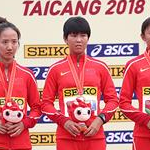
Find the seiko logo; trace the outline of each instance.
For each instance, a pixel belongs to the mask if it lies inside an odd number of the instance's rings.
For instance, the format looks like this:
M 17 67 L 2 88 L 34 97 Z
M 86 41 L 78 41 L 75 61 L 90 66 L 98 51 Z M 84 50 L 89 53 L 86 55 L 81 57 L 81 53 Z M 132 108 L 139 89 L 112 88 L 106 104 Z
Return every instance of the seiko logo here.
M 47 146 L 51 146 L 55 144 L 56 142 L 56 136 L 55 132 L 30 132 L 30 136 L 31 142 L 33 146 L 43 146 L 43 145 Z
M 77 88 L 67 88 L 69 89 L 64 89 L 64 96 L 67 97 L 78 95 L 78 92 Z M 84 87 L 83 91 L 84 89 L 83 94 L 90 95 L 94 95 L 92 96 L 97 95 L 97 88 L 95 87 Z
M 25 45 L 24 48 L 25 54 L 25 58 L 33 58 L 37 57 L 35 58 L 55 57 L 66 57 L 64 56 L 68 55 L 69 51 L 69 49 L 67 45 L 59 44 L 55 45 Z
M 111 75 L 113 78 L 118 79 L 123 77 L 124 65 L 110 65 L 109 67 Z
M 143 95 L 147 95 L 150 96 L 150 87 L 143 87 Z

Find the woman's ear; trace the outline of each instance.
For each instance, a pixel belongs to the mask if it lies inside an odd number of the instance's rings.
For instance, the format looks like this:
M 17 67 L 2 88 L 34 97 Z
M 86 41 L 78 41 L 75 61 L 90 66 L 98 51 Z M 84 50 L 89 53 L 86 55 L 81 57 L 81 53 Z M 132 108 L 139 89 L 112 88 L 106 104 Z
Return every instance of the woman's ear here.
M 145 35 L 141 34 L 141 38 L 144 42 L 145 40 L 146 42 Z
M 68 44 L 67 40 L 63 35 L 64 42 L 67 44 Z

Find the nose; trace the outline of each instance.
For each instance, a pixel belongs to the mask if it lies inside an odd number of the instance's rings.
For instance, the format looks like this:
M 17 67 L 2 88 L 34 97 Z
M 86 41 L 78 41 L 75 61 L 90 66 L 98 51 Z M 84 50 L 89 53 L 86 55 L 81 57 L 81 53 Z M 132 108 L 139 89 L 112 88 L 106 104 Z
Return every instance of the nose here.
M 13 45 L 10 41 L 7 45 L 7 50 L 12 50 Z
M 77 37 L 77 41 L 79 42 L 83 39 L 82 38 L 79 34 Z

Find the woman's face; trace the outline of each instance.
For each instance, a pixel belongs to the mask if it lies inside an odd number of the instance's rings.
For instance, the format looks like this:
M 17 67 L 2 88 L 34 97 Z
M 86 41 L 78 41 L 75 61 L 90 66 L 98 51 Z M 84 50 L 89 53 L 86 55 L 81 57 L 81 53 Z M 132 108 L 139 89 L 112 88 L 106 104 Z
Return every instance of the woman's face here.
M 86 47 L 87 49 L 87 45 L 89 38 L 88 40 L 88 35 L 83 33 L 70 33 L 65 41 L 69 48 L 70 54 L 78 55 L 86 53 L 85 52 Z
M 14 58 L 14 56 L 19 46 L 18 36 L 16 31 L 15 31 L 11 28 L 7 28 L 1 32 L 0 37 L 0 60 L 3 62 L 11 62 Z
M 141 38 L 144 40 L 142 41 L 146 41 L 144 42 L 148 45 L 146 46 L 150 48 L 150 24 L 146 29 L 144 33 L 144 34 L 141 35 Z

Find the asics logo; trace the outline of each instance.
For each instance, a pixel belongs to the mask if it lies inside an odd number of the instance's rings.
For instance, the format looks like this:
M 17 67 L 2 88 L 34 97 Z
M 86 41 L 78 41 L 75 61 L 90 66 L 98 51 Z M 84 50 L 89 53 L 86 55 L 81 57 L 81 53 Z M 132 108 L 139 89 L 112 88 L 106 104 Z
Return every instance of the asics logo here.
M 61 72 L 61 76 L 65 75 L 71 71 L 66 71 L 68 72 Z
M 141 67 L 140 72 L 143 72 L 149 69 L 150 69 L 150 68 L 142 68 Z

